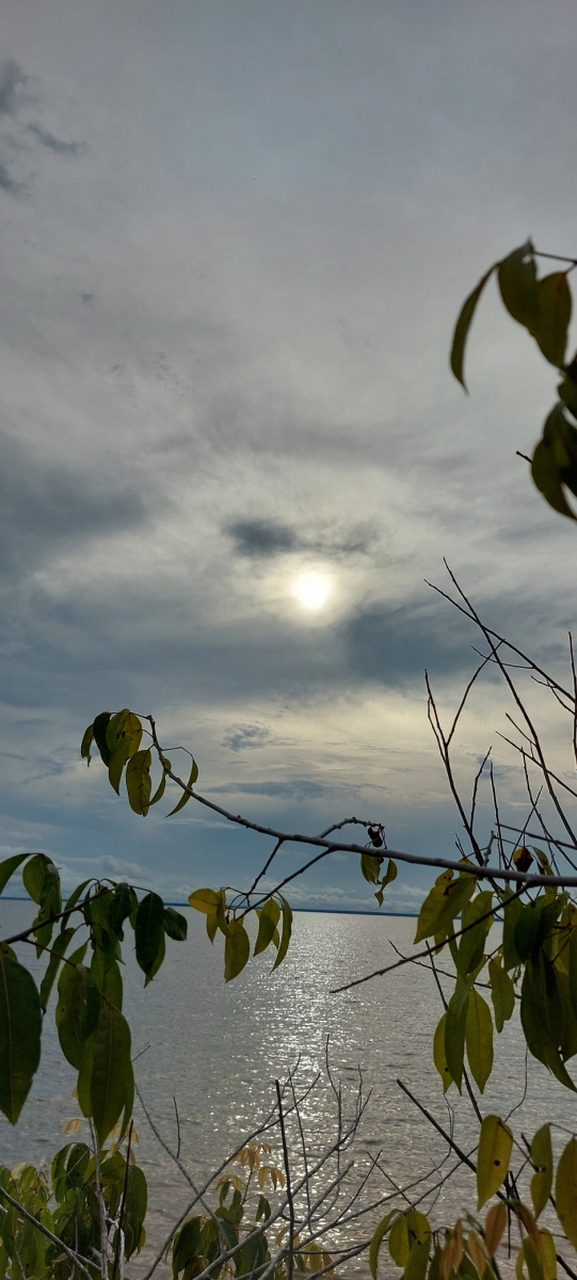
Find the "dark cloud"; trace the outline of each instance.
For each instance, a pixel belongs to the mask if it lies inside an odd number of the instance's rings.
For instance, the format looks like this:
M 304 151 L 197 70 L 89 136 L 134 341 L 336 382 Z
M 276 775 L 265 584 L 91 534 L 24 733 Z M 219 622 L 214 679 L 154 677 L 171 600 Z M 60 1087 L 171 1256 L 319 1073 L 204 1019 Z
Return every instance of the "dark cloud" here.
M 0 66 L 0 115 L 14 116 L 18 109 L 20 96 L 18 92 L 20 86 L 25 84 L 28 78 L 14 59 L 5 59 Z
M 31 124 L 28 130 L 33 133 L 41 145 L 59 154 L 65 155 L 76 156 L 82 154 L 86 151 L 86 143 L 75 141 L 67 142 L 58 138 L 51 133 L 42 129 L 39 125 Z
M 93 301 L 95 296 L 94 293 L 81 293 L 81 299 L 84 304 L 87 304 Z
M 248 749 L 262 747 L 270 740 L 271 736 L 270 730 L 264 726 L 256 724 L 247 724 L 232 727 L 223 739 L 223 745 L 233 751 L 237 752 Z
M 367 554 L 376 538 L 375 531 L 368 526 L 358 527 L 343 534 L 322 535 L 306 535 L 299 532 L 293 527 L 271 519 L 256 518 L 236 520 L 225 527 L 225 532 L 234 539 L 236 553 L 241 556 L 253 558 L 265 558 L 297 552 L 313 553 L 331 559 L 345 558 L 350 555 Z
M 242 794 L 260 796 L 290 800 L 312 800 L 321 798 L 334 793 L 335 787 L 328 786 L 305 779 L 296 778 L 285 782 L 263 782 L 226 784 L 217 788 L 207 788 L 207 794 L 231 795 Z
M 18 194 L 21 189 L 21 184 L 12 177 L 6 164 L 0 159 L 0 189 L 1 189 L 11 194 Z
M 472 665 L 471 643 L 479 643 L 473 628 L 457 613 L 443 613 L 438 607 L 409 604 L 398 607 L 389 607 L 385 604 L 375 603 L 359 611 L 343 628 L 343 638 L 348 661 L 352 674 L 363 680 L 376 680 L 387 686 L 395 686 L 422 675 L 425 669 L 440 675 L 457 675 Z
M 43 563 L 56 543 L 62 540 L 82 541 L 133 526 L 145 518 L 146 510 L 142 495 L 135 489 L 117 484 L 108 489 L 104 481 L 91 482 L 65 467 L 38 463 L 24 447 L 9 437 L 0 437 L 2 467 L 0 471 L 0 572 L 18 577 L 22 573 Z

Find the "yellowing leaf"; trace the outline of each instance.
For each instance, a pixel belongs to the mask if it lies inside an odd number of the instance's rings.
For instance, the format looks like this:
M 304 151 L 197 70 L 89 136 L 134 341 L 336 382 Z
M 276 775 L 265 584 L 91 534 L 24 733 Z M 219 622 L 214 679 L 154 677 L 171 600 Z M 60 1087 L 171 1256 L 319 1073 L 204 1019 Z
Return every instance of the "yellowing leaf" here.
M 469 986 L 464 979 L 459 977 L 453 994 L 449 1002 L 446 1015 L 445 1030 L 445 1053 L 447 1065 L 451 1076 L 460 1092 L 461 1087 L 465 1042 L 468 1003 L 470 992 Z
M 567 340 L 567 331 L 571 316 L 571 297 L 566 272 L 555 271 L 538 282 L 539 317 L 538 330 L 536 336 L 541 352 L 550 363 L 557 367 L 564 365 Z
M 89 766 L 91 758 L 90 748 L 94 737 L 94 729 L 93 724 L 90 724 L 84 733 L 81 744 L 81 759 L 86 759 L 88 767 Z
M 273 971 L 282 963 L 287 953 L 290 941 L 292 929 L 292 910 L 287 900 L 280 894 L 283 924 L 280 945 L 277 952 L 277 956 L 273 967 Z
M 546 1229 L 541 1229 L 541 1238 L 544 1280 L 556 1280 L 557 1276 L 557 1259 L 555 1242 L 550 1232 Z
M 422 905 L 419 915 L 417 929 L 414 941 L 417 943 L 429 937 L 445 932 L 474 892 L 476 882 L 473 875 L 463 874 L 456 879 L 446 879 L 444 874 L 435 884 Z
M 443 1092 L 446 1093 L 452 1082 L 452 1078 L 446 1061 L 445 1042 L 446 1013 L 444 1013 L 441 1018 L 435 1031 L 433 1043 L 433 1056 L 434 1064 L 441 1077 L 443 1085 Z
M 189 905 L 199 911 L 209 915 L 216 913 L 220 900 L 220 894 L 214 890 L 209 888 L 204 888 L 193 892 L 188 898 Z
M 189 792 L 185 791 L 176 805 L 167 816 L 171 816 L 182 810 L 190 798 Z M 191 789 L 198 778 L 199 769 L 194 759 L 192 759 L 192 765 L 190 774 L 187 785 Z
M 491 1015 L 487 1003 L 476 990 L 472 989 L 469 996 L 466 1019 L 466 1041 L 467 1055 L 471 1071 L 481 1093 L 483 1093 L 485 1085 L 491 1073 L 493 1064 L 493 1031 Z
M 250 953 L 250 944 L 247 932 L 241 920 L 231 920 L 228 926 L 228 935 L 225 942 L 225 965 L 224 976 L 226 982 L 231 981 L 242 971 L 248 961 Z
M 492 1206 L 487 1213 L 484 1230 L 485 1242 L 490 1258 L 494 1257 L 506 1227 L 507 1223 L 507 1209 L 503 1203 L 499 1203 Z
M 563 1151 L 558 1164 L 555 1186 L 556 1213 L 565 1233 L 572 1245 L 577 1249 L 577 1139 L 573 1137 L 567 1144 Z
M 488 1115 L 482 1121 L 477 1160 L 478 1209 L 480 1209 L 502 1184 L 508 1171 L 513 1139 L 512 1131 L 498 1116 Z
M 407 1217 L 403 1214 L 396 1219 L 391 1228 L 388 1242 L 389 1252 L 394 1262 L 400 1267 L 404 1267 L 408 1259 L 410 1250 Z
M 464 377 L 464 362 L 465 348 L 469 330 L 480 296 L 487 282 L 498 264 L 493 264 L 489 271 L 483 276 L 475 288 L 465 301 L 457 320 L 452 342 L 450 361 L 451 370 L 466 391 Z
M 531 1143 L 531 1161 L 536 1170 L 531 1180 L 530 1191 L 536 1218 L 541 1213 L 547 1202 L 551 1193 L 553 1176 L 553 1160 L 550 1128 L 549 1124 L 545 1124 L 537 1131 Z
M 272 897 L 264 905 L 262 909 L 259 913 L 259 928 L 254 950 L 254 955 L 259 954 L 266 949 L 272 940 L 276 931 L 276 926 L 280 918 L 281 910 L 279 903 Z
M 375 1231 L 371 1240 L 369 1251 L 369 1266 L 373 1280 L 376 1280 L 377 1274 L 379 1253 L 384 1236 L 391 1222 L 398 1211 L 393 1209 L 380 1222 Z
M 142 750 L 136 752 L 129 760 L 126 769 L 126 784 L 130 806 L 134 812 L 141 816 L 146 816 L 148 812 L 151 788 L 150 770 L 152 759 L 150 750 Z
M 509 975 L 504 968 L 494 960 L 490 960 L 488 968 L 492 1002 L 494 1009 L 496 1030 L 500 1033 L 505 1022 L 512 1016 L 515 1002 L 515 991 L 513 983 Z

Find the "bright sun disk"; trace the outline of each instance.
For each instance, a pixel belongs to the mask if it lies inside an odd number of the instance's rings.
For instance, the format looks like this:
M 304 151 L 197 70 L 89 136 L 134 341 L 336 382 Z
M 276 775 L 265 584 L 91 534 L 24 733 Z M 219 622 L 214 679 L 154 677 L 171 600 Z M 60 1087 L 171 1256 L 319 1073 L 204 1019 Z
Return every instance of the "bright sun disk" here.
M 330 593 L 330 588 L 328 580 L 319 574 L 310 573 L 299 578 L 295 584 L 294 593 L 301 606 L 309 610 L 317 610 L 323 607 Z

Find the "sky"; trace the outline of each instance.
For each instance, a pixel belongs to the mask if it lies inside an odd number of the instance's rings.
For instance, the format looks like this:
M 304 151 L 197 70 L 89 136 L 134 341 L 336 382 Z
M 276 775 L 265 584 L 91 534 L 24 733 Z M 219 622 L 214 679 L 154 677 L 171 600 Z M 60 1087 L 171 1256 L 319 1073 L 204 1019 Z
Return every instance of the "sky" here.
M 570 0 L 146 0 L 4 0 L 0 73 L 0 361 L 2 454 L 0 519 L 1 853 L 41 849 L 59 862 L 67 887 L 89 874 L 129 879 L 178 900 L 202 884 L 246 886 L 271 849 L 269 841 L 247 834 L 193 803 L 168 821 L 162 804 L 143 821 L 114 795 L 98 760 L 88 770 L 78 757 L 82 731 L 98 712 L 126 707 L 155 716 L 164 747 L 187 746 L 198 760 L 200 792 L 229 810 L 286 830 L 315 832 L 350 815 L 384 823 L 390 848 L 453 857 L 459 827 L 427 720 L 423 670 L 428 667 L 444 714 L 456 705 L 476 662 L 477 635 L 423 580 L 446 586 L 444 556 L 489 623 L 560 670 L 568 628 L 575 624 L 575 530 L 541 501 L 516 450 L 531 452 L 555 395 L 555 375 L 489 289 L 475 324 L 468 359 L 469 398 L 448 373 L 450 334 L 463 298 L 488 266 L 531 236 L 541 250 L 574 255 L 577 170 L 574 163 L 577 15 Z M 455 737 L 456 773 L 467 784 L 491 744 L 505 804 L 518 813 L 523 800 L 515 752 L 498 738 L 510 708 L 495 677 L 488 675 Z M 363 910 L 375 905 L 354 855 L 336 853 L 294 885 L 293 905 Z M 385 901 L 391 910 L 416 911 L 432 874 L 402 868 Z M 571 772 L 566 725 L 543 699 L 539 709 L 558 769 Z M 303 854 L 289 848 L 277 858 L 279 878 L 302 866 Z

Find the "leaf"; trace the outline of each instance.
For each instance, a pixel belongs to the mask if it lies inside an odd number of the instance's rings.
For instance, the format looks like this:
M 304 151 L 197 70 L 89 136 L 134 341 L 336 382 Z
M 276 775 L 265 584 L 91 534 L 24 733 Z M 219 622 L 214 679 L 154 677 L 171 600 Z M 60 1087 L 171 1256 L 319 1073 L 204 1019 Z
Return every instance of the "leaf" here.
M 515 991 L 513 983 L 507 972 L 494 960 L 490 960 L 488 968 L 489 978 L 497 1032 L 501 1032 L 504 1024 L 512 1015 L 515 1003 Z
M 218 930 L 218 919 L 216 914 L 207 914 L 206 919 L 206 926 L 207 934 L 212 944 Z
M 513 898 L 503 907 L 503 967 L 507 971 L 520 965 L 521 961 L 515 948 L 515 934 L 516 924 L 523 907 L 519 898 Z
M 498 265 L 498 281 L 502 300 L 509 314 L 535 337 L 539 326 L 539 298 L 533 245 L 530 239 L 526 244 L 515 250 Z
M 461 1088 L 467 1016 L 467 1009 L 470 990 L 465 980 L 459 977 L 453 994 L 449 1002 L 446 1015 L 445 1032 L 445 1053 L 447 1065 L 451 1076 L 460 1092 Z
M 574 1136 L 569 1141 L 563 1151 L 558 1163 L 555 1186 L 555 1198 L 557 1215 L 567 1237 L 573 1246 L 577 1249 L 577 1140 Z
M 368 853 L 362 853 L 360 856 L 360 866 L 361 872 L 365 880 L 372 884 L 378 884 L 380 881 L 381 859 Z
M 32 856 L 30 853 L 22 853 L 9 858 L 0 862 L 0 894 L 2 893 L 8 881 L 14 872 L 23 861 Z
M 577 419 L 577 385 L 572 377 L 566 377 L 557 387 L 557 391 L 560 398 L 571 413 Z
M 166 770 L 163 770 L 162 776 L 158 787 L 151 799 L 148 806 L 151 807 L 155 804 L 158 803 L 164 794 L 166 787 L 166 782 L 167 774 Z
M 576 1018 L 577 1016 L 577 926 L 571 930 L 569 946 L 569 990 L 571 1005 Z
M 535 948 L 538 941 L 541 921 L 541 911 L 535 905 L 531 904 L 522 908 L 515 928 L 515 948 L 522 962 L 528 960 Z
M 398 872 L 398 868 L 394 861 L 389 859 L 386 873 L 380 881 L 380 887 L 374 895 L 381 907 L 383 902 L 384 891 L 388 884 L 392 882 L 397 878 Z
M 172 816 L 181 810 L 186 804 L 190 798 L 189 792 L 185 791 L 176 805 L 167 816 Z M 191 789 L 198 778 L 198 767 L 193 757 L 191 771 L 187 785 Z
M 38 853 L 31 857 L 24 869 L 22 875 L 23 884 L 29 895 L 36 904 L 43 905 L 48 895 L 52 896 L 56 884 L 59 880 L 57 869 L 53 861 L 44 854 Z
M 435 1031 L 433 1043 L 433 1056 L 434 1064 L 441 1077 L 443 1085 L 443 1091 L 445 1094 L 453 1081 L 446 1061 L 445 1042 L 446 1012 L 441 1018 Z
M 477 1160 L 478 1211 L 502 1184 L 508 1171 L 513 1141 L 512 1131 L 498 1116 L 488 1115 L 482 1120 Z
M 472 989 L 469 994 L 466 1021 L 466 1041 L 467 1055 L 472 1074 L 481 1093 L 483 1093 L 485 1085 L 491 1074 L 493 1063 L 493 1029 L 490 1011 L 486 1002 L 476 990 Z
M 138 965 L 145 974 L 148 983 L 156 973 L 164 956 L 164 904 L 162 898 L 154 893 L 148 893 L 141 901 L 138 908 L 135 925 L 135 952 Z
M 410 1252 L 408 1227 L 406 1215 L 402 1214 L 394 1221 L 389 1234 L 388 1246 L 391 1257 L 398 1267 L 404 1267 Z
M 543 1257 L 543 1268 L 544 1280 L 557 1280 L 557 1258 L 555 1242 L 551 1233 L 546 1229 L 541 1229 L 541 1241 Z
M 273 971 L 282 963 L 287 953 L 290 941 L 292 930 L 292 923 L 293 915 L 292 910 L 287 900 L 281 895 L 279 895 L 282 907 L 282 916 L 283 922 L 281 940 L 278 948 L 276 960 L 273 966 Z
M 101 1002 L 97 986 L 92 973 L 84 965 L 75 965 L 69 962 L 63 967 L 58 984 L 59 998 L 55 1014 L 61 1048 L 67 1060 L 76 1070 L 80 1069 L 85 1045 L 95 1028 L 98 1020 Z
M 552 365 L 559 367 L 564 365 L 567 342 L 567 332 L 571 317 L 572 301 L 566 272 L 555 271 L 538 282 L 539 320 L 536 336 L 541 352 Z
M 126 769 L 126 784 L 130 806 L 134 812 L 142 816 L 146 816 L 148 812 L 151 788 L 150 770 L 152 759 L 150 750 L 142 750 L 136 752 L 129 760 Z
M 190 906 L 203 913 L 209 915 L 216 914 L 220 900 L 220 894 L 214 890 L 209 888 L 205 888 L 193 892 L 188 898 L 188 902 Z
M 475 288 L 465 301 L 457 320 L 453 336 L 450 359 L 450 366 L 453 373 L 465 390 L 467 390 L 464 378 L 464 361 L 465 349 L 469 330 L 481 293 L 497 265 L 493 264 L 489 271 L 483 276 Z
M 69 928 L 60 932 L 52 944 L 50 959 L 42 980 L 40 988 L 40 1002 L 43 1013 L 45 1012 L 55 979 L 69 944 L 76 932 L 76 928 Z
M 242 971 L 248 961 L 250 953 L 250 944 L 247 932 L 241 920 L 230 920 L 228 928 L 228 935 L 225 942 L 225 963 L 224 976 L 226 982 L 231 981 Z
M 125 920 L 129 918 L 132 911 L 135 893 L 127 883 L 122 882 L 116 885 L 113 894 L 109 912 L 109 924 L 112 931 L 120 937 L 122 937 L 122 927 Z
M 425 939 L 445 932 L 474 892 L 476 881 L 474 875 L 462 874 L 456 879 L 450 878 L 445 872 L 436 882 L 423 903 L 419 913 L 417 929 L 414 942 L 417 943 Z
M 571 519 L 576 518 L 567 501 L 563 489 L 565 483 L 574 493 L 576 485 L 577 429 L 565 418 L 562 403 L 557 403 L 545 421 L 542 439 L 535 448 L 531 466 L 531 475 L 536 486 L 552 508 Z
M 90 1096 L 95 1126 L 100 1146 L 104 1143 L 120 1116 L 133 1089 L 133 1073 L 130 1055 L 131 1039 L 129 1027 L 123 1015 L 117 1010 L 103 1003 L 93 1039 L 94 1058 L 90 1086 Z
M 111 717 L 110 712 L 102 712 L 95 718 L 93 726 L 93 732 L 94 740 L 99 751 L 104 764 L 107 768 L 110 762 L 111 754 L 106 742 L 106 730 Z
M 378 1225 L 372 1237 L 369 1250 L 369 1266 L 373 1280 L 377 1279 L 378 1258 L 383 1238 L 392 1220 L 398 1211 L 392 1209 L 381 1221 Z
M 259 913 L 259 928 L 253 954 L 256 956 L 265 950 L 273 939 L 280 916 L 281 911 L 279 903 L 273 898 L 269 898 Z
M 404 1280 L 425 1280 L 427 1266 L 431 1245 L 430 1235 L 427 1240 L 412 1249 L 404 1271 Z
M 164 910 L 163 920 L 164 930 L 168 937 L 176 941 L 183 941 L 187 939 L 188 922 L 184 916 L 171 907 L 165 907 Z
M 81 759 L 86 759 L 88 767 L 91 760 L 91 753 L 90 749 L 94 738 L 94 728 L 93 724 L 90 724 L 84 733 L 81 744 Z
M 530 1189 L 535 1216 L 539 1216 L 546 1204 L 551 1193 L 553 1177 L 553 1159 L 550 1128 L 549 1124 L 544 1124 L 534 1136 L 531 1143 L 531 1161 L 536 1170 L 531 1180 Z
M 457 969 L 464 977 L 477 967 L 483 955 L 486 936 L 493 922 L 493 916 L 486 914 L 491 910 L 493 898 L 492 890 L 482 890 L 462 908 L 461 927 L 467 930 L 461 938 L 457 957 Z M 481 921 L 475 926 L 476 919 Z
M 490 1257 L 494 1257 L 504 1232 L 508 1220 L 507 1209 L 503 1203 L 498 1203 L 490 1208 L 487 1214 L 484 1230 L 485 1243 Z
M 35 983 L 29 971 L 16 960 L 0 952 L 0 1108 L 11 1124 L 16 1124 L 30 1088 L 32 1079 L 40 1060 L 42 1019 L 39 994 Z

